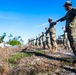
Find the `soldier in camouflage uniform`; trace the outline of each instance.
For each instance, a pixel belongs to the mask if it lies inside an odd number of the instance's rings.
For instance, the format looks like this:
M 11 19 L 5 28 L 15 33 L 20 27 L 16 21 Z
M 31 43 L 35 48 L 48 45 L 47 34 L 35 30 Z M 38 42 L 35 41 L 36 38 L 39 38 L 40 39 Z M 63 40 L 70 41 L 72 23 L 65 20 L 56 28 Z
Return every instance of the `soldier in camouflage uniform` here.
M 40 49 L 42 45 L 41 41 L 41 37 L 42 38 L 40 34 L 39 35 L 39 40 L 38 38 L 39 42 L 39 47 Z
M 52 53 L 57 52 L 57 48 L 56 35 L 56 26 L 55 28 L 56 23 L 54 22 L 52 22 L 52 18 L 50 18 L 48 19 L 49 25 L 49 30 L 48 28 L 49 31 L 51 43 L 52 47 L 52 52 L 54 52 Z
M 32 46 L 34 49 L 35 43 L 34 44 L 35 39 L 33 37 L 31 41 L 32 41 Z
M 51 50 L 51 43 L 50 38 L 49 31 L 47 27 L 45 27 L 46 33 L 45 31 L 46 39 L 46 44 L 49 50 L 50 48 Z
M 32 47 L 31 39 L 28 39 L 28 48 L 31 49 Z
M 68 35 L 66 31 L 66 27 L 61 28 L 63 29 L 64 33 L 63 37 L 64 35 L 64 48 L 70 50 L 70 45 L 67 35 Z
M 39 46 L 38 41 L 38 37 L 36 35 L 36 43 L 35 44 L 38 49 Z
M 44 32 L 42 32 L 42 44 L 44 50 L 45 48 L 45 39 Z
M 76 57 L 76 8 L 73 8 L 72 6 L 72 2 L 66 2 L 64 6 L 68 12 L 67 13 L 65 16 L 55 22 L 63 21 L 66 20 L 66 31 L 68 34 L 68 38 L 70 42 L 71 47 L 73 51 L 73 52 L 75 55 Z

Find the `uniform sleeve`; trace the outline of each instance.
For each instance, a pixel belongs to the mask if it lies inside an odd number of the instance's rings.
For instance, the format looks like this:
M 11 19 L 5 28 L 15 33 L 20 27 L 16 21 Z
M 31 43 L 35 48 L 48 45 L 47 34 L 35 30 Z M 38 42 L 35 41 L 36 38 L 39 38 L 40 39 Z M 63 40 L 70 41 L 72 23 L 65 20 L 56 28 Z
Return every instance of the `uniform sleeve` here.
M 73 14 L 76 15 L 76 8 L 73 9 Z
M 48 27 L 47 33 L 49 33 L 49 29 Z
M 66 20 L 66 15 L 58 20 L 57 21 L 57 22 Z
M 56 25 L 56 22 L 52 22 L 51 25 L 51 26 Z

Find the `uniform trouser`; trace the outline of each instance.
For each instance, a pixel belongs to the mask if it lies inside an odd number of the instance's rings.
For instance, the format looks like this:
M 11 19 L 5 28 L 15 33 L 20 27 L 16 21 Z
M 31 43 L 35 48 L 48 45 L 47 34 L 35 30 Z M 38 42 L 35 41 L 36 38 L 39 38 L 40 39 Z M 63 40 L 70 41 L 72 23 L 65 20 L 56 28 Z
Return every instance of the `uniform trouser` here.
M 51 48 L 51 44 L 50 37 L 46 37 L 46 44 L 49 49 Z
M 39 47 L 39 45 L 37 41 L 36 43 L 36 47 Z
M 42 45 L 43 43 L 43 49 L 45 49 L 45 42 L 43 40 Z
M 69 50 L 70 48 L 70 44 L 68 39 L 64 39 L 64 47 L 67 48 L 67 46 Z
M 56 36 L 56 33 L 50 33 L 50 37 L 52 46 L 52 48 L 57 48 Z
M 39 40 L 39 46 L 41 46 L 41 42 Z
M 33 41 L 33 46 L 35 46 L 34 43 Z
M 76 26 L 71 28 L 66 28 L 67 34 L 68 32 L 68 37 L 70 44 L 71 47 L 75 56 L 76 56 Z
M 37 47 L 39 47 L 39 42 L 37 42 Z

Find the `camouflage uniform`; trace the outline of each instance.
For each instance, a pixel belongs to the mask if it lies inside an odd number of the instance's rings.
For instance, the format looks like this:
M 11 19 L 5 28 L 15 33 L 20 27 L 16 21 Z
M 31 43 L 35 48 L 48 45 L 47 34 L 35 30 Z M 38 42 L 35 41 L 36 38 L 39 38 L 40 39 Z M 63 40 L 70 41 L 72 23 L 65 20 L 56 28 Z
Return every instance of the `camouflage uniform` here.
M 32 46 L 34 47 L 35 46 L 34 41 L 35 39 L 33 37 L 32 42 Z
M 69 50 L 70 49 L 70 45 L 67 35 L 68 35 L 66 31 L 66 28 L 65 27 L 63 28 L 64 32 L 64 48 Z
M 51 49 L 51 43 L 50 39 L 49 30 L 48 30 L 45 32 L 46 36 L 46 44 L 49 49 Z M 46 29 L 46 28 L 45 27 L 45 29 Z
M 57 21 L 62 21 L 66 20 L 66 31 L 68 34 L 68 38 L 70 42 L 71 47 L 76 57 L 76 8 L 71 8 L 73 9 L 68 10 L 67 14 L 63 17 L 60 19 L 56 21 L 59 22 Z M 68 4 L 69 4 L 69 3 L 65 3 Z M 72 3 L 70 3 L 70 4 L 71 4 Z
M 52 22 L 52 19 L 51 18 L 48 20 L 50 24 L 49 26 L 49 30 L 48 28 L 50 37 L 52 48 L 53 52 L 55 52 L 57 48 L 56 35 L 56 28 L 55 27 L 56 23 Z
M 32 46 L 31 39 L 28 39 L 28 46 L 30 50 Z
M 41 38 L 42 38 L 39 33 L 39 40 L 38 38 L 39 42 L 39 47 L 41 48 L 42 43 L 41 42 Z
M 38 41 L 38 37 L 36 35 L 36 45 L 35 43 L 36 47 L 39 47 Z
M 45 39 L 44 32 L 42 32 L 42 36 L 40 37 L 42 37 L 42 41 L 43 49 L 45 49 Z

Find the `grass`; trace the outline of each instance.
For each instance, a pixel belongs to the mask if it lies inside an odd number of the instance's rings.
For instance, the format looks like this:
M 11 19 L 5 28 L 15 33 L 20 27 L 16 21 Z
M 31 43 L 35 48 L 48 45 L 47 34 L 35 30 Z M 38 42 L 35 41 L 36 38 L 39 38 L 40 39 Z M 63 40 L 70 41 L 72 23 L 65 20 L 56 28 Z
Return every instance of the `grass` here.
M 13 56 L 8 58 L 8 62 L 14 65 L 15 64 L 19 61 L 17 60 L 19 60 L 24 57 L 32 56 L 34 54 L 28 53 L 18 53 Z M 39 50 L 34 51 L 37 53 L 44 54 L 45 54 L 45 51 Z
M 19 53 L 17 54 L 16 54 L 13 56 L 9 58 L 8 57 L 8 62 L 12 64 L 16 64 L 18 60 L 19 60 L 24 57 L 32 56 L 31 52 L 30 54 L 28 53 Z

